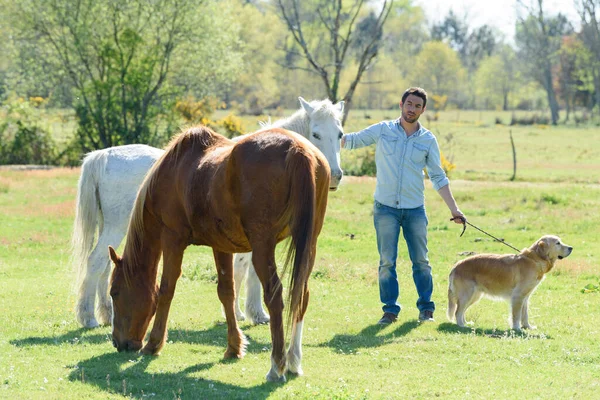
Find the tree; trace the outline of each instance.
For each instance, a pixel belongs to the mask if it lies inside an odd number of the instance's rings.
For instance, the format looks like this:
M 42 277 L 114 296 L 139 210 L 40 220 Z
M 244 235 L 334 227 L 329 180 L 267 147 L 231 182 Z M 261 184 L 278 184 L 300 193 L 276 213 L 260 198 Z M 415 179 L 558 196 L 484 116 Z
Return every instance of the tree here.
M 468 26 L 466 22 L 468 19 L 466 14 L 464 18 L 460 18 L 455 14 L 453 10 L 450 10 L 448 14 L 441 23 L 432 25 L 431 36 L 432 40 L 439 41 L 446 43 L 453 49 L 459 53 L 461 59 L 463 59 L 466 53 L 468 38 Z
M 598 12 L 600 12 L 600 3 L 596 0 L 578 0 L 578 10 L 581 20 L 581 31 L 580 36 L 591 57 L 589 57 L 586 70 L 591 74 L 595 95 L 595 103 L 600 106 L 600 24 Z
M 497 54 L 488 57 L 482 60 L 475 74 L 475 84 L 477 97 L 481 104 L 485 108 L 495 108 L 501 106 L 504 111 L 508 110 L 508 106 L 509 94 L 513 92 L 519 84 L 520 80 L 520 74 L 516 67 L 516 55 L 514 50 L 508 45 L 504 45 L 497 50 Z
M 557 53 L 560 48 L 563 35 L 571 33 L 573 29 L 565 16 L 559 14 L 555 17 L 547 17 L 544 13 L 543 0 L 537 0 L 537 7 L 528 7 L 519 1 L 522 8 L 526 10 L 527 16 L 520 16 L 517 23 L 515 40 L 518 48 L 519 58 L 524 61 L 523 66 L 527 74 L 540 83 L 546 92 L 553 125 L 557 124 L 559 117 L 559 107 L 554 86 L 554 72 L 557 61 Z
M 413 63 L 413 69 L 409 75 L 411 80 L 427 90 L 430 94 L 440 96 L 448 96 L 454 104 L 459 104 L 461 99 L 464 95 L 464 89 L 462 86 L 465 80 L 465 71 L 456 52 L 446 44 L 438 41 L 432 41 L 425 44 Z
M 558 54 L 559 63 L 557 75 L 558 83 L 557 85 L 558 93 L 565 103 L 566 109 L 566 116 L 565 120 L 568 121 L 571 113 L 576 104 L 577 98 L 584 94 L 589 87 L 586 83 L 590 81 L 589 76 L 593 66 L 590 62 L 592 58 L 590 52 L 576 34 L 565 36 Z
M 157 0 L 150 2 L 142 0 L 72 0 L 51 0 L 44 2 L 26 0 L 20 3 L 19 16 L 22 21 L 22 31 L 39 37 L 39 46 L 47 46 L 51 51 L 56 62 L 56 68 L 63 72 L 71 82 L 78 100 L 74 105 L 79 122 L 77 136 L 79 143 L 84 150 L 94 149 L 129 143 L 146 143 L 155 144 L 160 141 L 159 128 L 162 118 L 168 115 L 169 101 L 181 86 L 175 85 L 169 80 L 175 58 L 183 62 L 198 59 L 177 54 L 180 49 L 195 50 L 181 45 L 185 43 L 204 43 L 202 18 L 206 18 L 202 3 L 191 0 Z M 203 65 L 214 65 L 215 60 L 211 58 L 211 63 L 195 64 L 200 71 Z
M 493 28 L 487 25 L 482 25 L 471 32 L 468 37 L 463 62 L 469 71 L 475 71 L 483 59 L 492 55 L 498 46 L 497 39 L 499 33 Z
M 399 1 L 395 1 L 386 22 L 384 33 L 384 39 L 382 45 L 383 53 L 394 61 L 398 70 L 403 75 L 407 75 L 411 68 L 411 64 L 410 59 L 420 52 L 423 46 L 429 39 L 429 34 L 424 12 L 421 7 L 412 5 L 412 0 L 403 0 Z
M 368 3 L 364 0 L 345 1 L 341 0 L 327 0 L 303 1 L 301 7 L 300 0 L 277 0 L 278 11 L 286 25 L 294 44 L 287 52 L 288 68 L 292 69 L 299 68 L 317 74 L 321 80 L 329 99 L 333 102 L 345 100 L 345 121 L 351 106 L 354 93 L 365 71 L 372 66 L 379 52 L 383 35 L 383 28 L 393 4 L 393 0 L 384 0 L 378 12 L 373 11 L 367 12 L 362 8 Z M 339 96 L 342 71 L 348 66 L 352 55 L 356 61 L 356 71 L 344 95 Z M 299 66 L 300 60 L 306 63 Z

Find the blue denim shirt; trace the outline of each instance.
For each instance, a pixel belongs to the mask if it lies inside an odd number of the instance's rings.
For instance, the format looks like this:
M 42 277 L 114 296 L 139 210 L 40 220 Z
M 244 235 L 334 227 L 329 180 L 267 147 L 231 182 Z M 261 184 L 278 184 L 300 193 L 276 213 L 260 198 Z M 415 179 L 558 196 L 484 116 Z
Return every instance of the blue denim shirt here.
M 408 137 L 398 120 L 380 122 L 358 132 L 344 135 L 345 139 L 344 148 L 349 149 L 354 149 L 376 144 L 375 157 L 377 172 L 377 181 L 374 197 L 376 201 L 390 207 L 399 208 L 416 208 L 424 205 L 424 169 L 425 167 L 436 191 L 447 185 L 449 181 L 441 165 L 440 150 L 435 136 L 419 124 L 419 129 Z

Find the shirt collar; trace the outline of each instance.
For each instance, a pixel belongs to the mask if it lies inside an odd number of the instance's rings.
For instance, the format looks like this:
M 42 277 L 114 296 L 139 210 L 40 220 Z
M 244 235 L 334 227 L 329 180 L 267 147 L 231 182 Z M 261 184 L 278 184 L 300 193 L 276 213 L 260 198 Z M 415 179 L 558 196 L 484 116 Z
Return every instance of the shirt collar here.
M 424 129 L 420 121 L 417 121 L 418 127 L 417 131 L 416 131 L 410 136 L 406 136 L 406 133 L 400 122 L 401 118 L 400 116 L 395 122 L 399 130 L 406 138 L 411 137 L 417 137 L 423 134 Z

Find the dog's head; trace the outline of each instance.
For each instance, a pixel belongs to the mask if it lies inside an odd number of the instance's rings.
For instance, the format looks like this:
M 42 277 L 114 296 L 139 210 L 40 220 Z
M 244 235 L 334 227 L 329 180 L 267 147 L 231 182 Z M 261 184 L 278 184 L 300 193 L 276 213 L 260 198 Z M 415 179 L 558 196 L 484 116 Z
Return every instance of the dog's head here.
M 532 247 L 532 250 L 536 252 L 541 258 L 549 261 L 553 263 L 557 259 L 562 259 L 570 255 L 573 249 L 574 248 L 563 243 L 559 237 L 551 235 L 545 235 L 538 240 Z

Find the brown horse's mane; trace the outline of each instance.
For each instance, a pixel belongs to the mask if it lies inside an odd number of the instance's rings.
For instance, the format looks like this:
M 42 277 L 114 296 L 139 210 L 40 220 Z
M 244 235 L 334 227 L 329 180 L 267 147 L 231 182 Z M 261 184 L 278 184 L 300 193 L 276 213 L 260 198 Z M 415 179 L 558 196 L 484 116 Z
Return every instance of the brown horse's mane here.
M 125 265 L 124 272 L 125 279 L 128 285 L 134 275 L 135 269 L 141 266 L 142 254 L 142 243 L 144 239 L 144 228 L 143 221 L 145 202 L 148 195 L 152 193 L 157 175 L 164 165 L 176 162 L 182 153 L 189 151 L 200 151 L 212 146 L 226 139 L 219 135 L 204 125 L 198 125 L 183 130 L 179 133 L 173 136 L 166 148 L 164 153 L 154 164 L 148 172 L 138 191 L 133 210 L 130 217 L 126 242 L 123 254 L 127 256 L 128 261 Z

